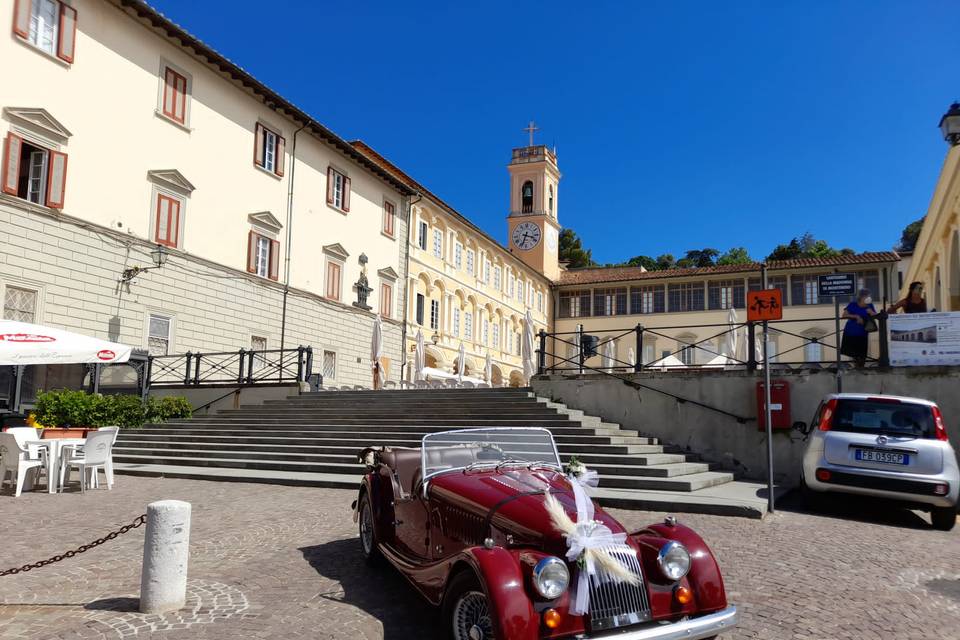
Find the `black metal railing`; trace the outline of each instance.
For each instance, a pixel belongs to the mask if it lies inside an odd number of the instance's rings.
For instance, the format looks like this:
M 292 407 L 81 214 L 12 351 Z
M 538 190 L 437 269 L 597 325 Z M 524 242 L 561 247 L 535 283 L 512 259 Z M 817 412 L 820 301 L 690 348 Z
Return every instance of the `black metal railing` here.
M 203 386 L 229 384 L 246 385 L 306 381 L 312 376 L 313 360 L 313 347 L 300 346 L 294 349 L 257 350 L 240 349 L 232 352 L 188 353 L 162 356 L 149 356 L 147 364 L 147 386 Z

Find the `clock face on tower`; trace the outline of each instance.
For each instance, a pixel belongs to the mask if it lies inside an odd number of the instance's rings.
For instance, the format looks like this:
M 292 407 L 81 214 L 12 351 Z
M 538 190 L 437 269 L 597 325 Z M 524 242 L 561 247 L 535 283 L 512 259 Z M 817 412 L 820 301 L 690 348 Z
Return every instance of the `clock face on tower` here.
M 522 222 L 514 228 L 512 236 L 512 242 L 518 249 L 526 251 L 532 249 L 538 245 L 541 239 L 541 230 L 538 225 L 532 222 Z

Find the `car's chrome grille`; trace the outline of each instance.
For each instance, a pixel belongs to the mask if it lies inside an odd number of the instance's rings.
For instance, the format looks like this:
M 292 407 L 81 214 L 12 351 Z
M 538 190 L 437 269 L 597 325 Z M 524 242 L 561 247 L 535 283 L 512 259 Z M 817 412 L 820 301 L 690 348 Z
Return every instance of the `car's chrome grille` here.
M 601 549 L 617 559 L 624 568 L 640 577 L 640 584 L 632 585 L 617 580 L 599 568 L 596 575 L 590 581 L 590 625 L 592 630 L 602 630 L 640 623 L 649 620 L 651 616 L 648 598 L 639 561 L 635 550 L 627 545 L 613 545 Z

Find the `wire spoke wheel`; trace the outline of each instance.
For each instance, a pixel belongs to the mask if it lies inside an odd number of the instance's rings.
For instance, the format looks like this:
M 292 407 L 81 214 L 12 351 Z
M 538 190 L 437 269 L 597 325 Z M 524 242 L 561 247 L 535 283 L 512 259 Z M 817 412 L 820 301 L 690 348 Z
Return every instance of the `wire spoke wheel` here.
M 364 554 L 368 556 L 373 552 L 374 536 L 374 526 L 372 510 L 369 499 L 364 496 L 362 502 L 360 518 L 360 538 Z
M 484 593 L 480 591 L 466 591 L 460 596 L 455 605 L 453 613 L 453 639 L 458 640 L 494 640 L 492 623 L 490 617 L 487 599 Z

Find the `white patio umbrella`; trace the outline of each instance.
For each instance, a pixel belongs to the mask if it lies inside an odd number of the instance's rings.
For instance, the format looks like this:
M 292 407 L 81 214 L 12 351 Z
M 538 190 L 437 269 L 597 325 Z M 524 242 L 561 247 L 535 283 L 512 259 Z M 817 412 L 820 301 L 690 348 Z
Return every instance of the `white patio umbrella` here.
M 728 319 L 729 329 L 725 336 L 725 355 L 733 359 L 737 359 L 737 350 L 739 339 L 738 334 L 740 329 L 735 327 L 738 323 L 737 313 L 735 308 L 731 308 L 728 313 Z
M 636 356 L 634 348 L 630 347 L 628 350 L 628 357 L 627 359 L 632 371 L 635 367 L 636 363 Z
M 601 356 L 601 369 L 611 372 L 615 364 L 616 355 L 615 357 L 616 347 L 613 340 L 608 340 L 603 346 Z
M 459 383 L 463 381 L 465 370 L 465 345 L 461 342 L 459 347 L 458 356 L 457 371 L 456 371 Z
M 377 313 L 373 324 L 371 346 L 371 365 L 373 376 L 373 388 L 378 389 L 382 388 L 384 380 L 383 361 L 383 350 L 382 323 L 380 315 Z
M 77 363 L 104 364 L 128 362 L 132 347 L 55 328 L 9 320 L 0 320 L 0 365 L 72 364 Z
M 492 385 L 492 362 L 489 350 L 486 355 L 485 360 L 484 375 L 487 383 Z
M 530 378 L 536 373 L 536 366 L 534 362 L 534 335 L 532 315 L 529 308 L 525 314 L 522 347 L 523 374 L 525 379 L 529 382 Z
M 423 380 L 423 372 L 425 365 L 425 349 L 422 331 L 418 331 L 416 338 L 414 357 L 414 381 L 417 382 Z
M 683 368 L 688 367 L 680 359 L 673 355 L 669 355 L 648 365 L 649 368 L 658 368 L 662 369 L 677 368 Z

